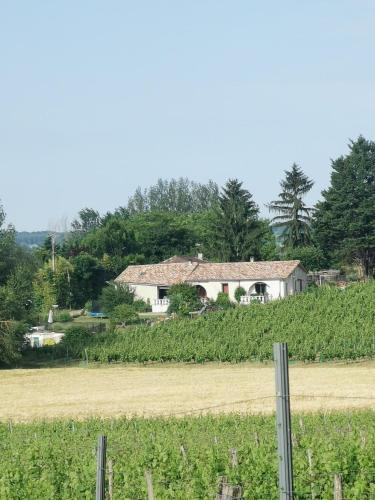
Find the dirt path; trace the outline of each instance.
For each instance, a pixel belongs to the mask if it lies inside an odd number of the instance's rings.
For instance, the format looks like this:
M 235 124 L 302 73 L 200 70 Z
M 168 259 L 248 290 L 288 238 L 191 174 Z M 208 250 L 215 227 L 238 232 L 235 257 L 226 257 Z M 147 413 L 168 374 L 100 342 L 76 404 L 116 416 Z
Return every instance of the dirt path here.
M 274 409 L 274 370 L 272 365 L 261 365 L 246 363 L 235 365 L 213 363 L 204 365 L 164 365 L 142 366 L 127 365 L 117 366 L 53 368 L 49 369 L 25 369 L 0 371 L 0 420 L 25 421 L 44 418 L 83 418 L 89 416 L 101 416 L 140 415 L 151 416 L 189 413 L 193 414 L 227 412 L 271 413 Z M 293 411 L 309 411 L 358 408 L 375 408 L 375 361 L 353 364 L 299 365 L 290 367 L 290 377 Z M 326 396 L 317 398 L 312 395 Z M 209 407 L 205 412 L 200 410 Z

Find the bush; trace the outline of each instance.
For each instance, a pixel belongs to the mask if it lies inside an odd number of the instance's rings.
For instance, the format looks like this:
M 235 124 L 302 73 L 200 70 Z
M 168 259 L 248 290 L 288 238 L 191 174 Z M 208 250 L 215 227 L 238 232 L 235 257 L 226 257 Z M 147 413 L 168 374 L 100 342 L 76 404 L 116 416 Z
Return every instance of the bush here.
M 134 309 L 138 312 L 151 312 L 152 310 L 151 306 L 149 302 L 146 302 L 140 299 L 136 299 L 133 303 Z
M 123 304 L 133 304 L 134 300 L 134 292 L 126 285 L 117 285 L 111 282 L 107 287 L 103 288 L 99 301 L 101 306 L 102 311 L 110 315 L 116 306 Z
M 190 312 L 198 310 L 203 306 L 198 296 L 196 288 L 194 286 L 184 283 L 172 285 L 168 291 L 168 297 L 170 301 L 170 304 L 168 309 L 168 313 L 175 313 L 179 315 L 185 316 L 189 314 Z
M 116 306 L 113 310 L 111 314 L 111 320 L 117 323 L 121 323 L 124 327 L 125 324 L 134 323 L 139 320 L 138 314 L 133 306 L 128 304 L 123 304 Z
M 62 323 L 71 321 L 72 319 L 68 311 L 62 311 L 54 314 L 54 321 L 57 322 L 62 322 Z
M 94 338 L 95 333 L 88 329 L 80 326 L 73 326 L 67 329 L 59 345 L 59 347 L 65 351 L 66 349 L 69 355 L 73 357 L 79 357 L 84 349 L 91 343 Z
M 240 304 L 241 297 L 247 294 L 244 288 L 239 286 L 240 287 L 237 287 L 234 293 L 235 298 L 238 304 L 239 302 Z
M 227 293 L 221 292 L 219 292 L 217 298 L 215 302 L 215 306 L 219 309 L 224 310 L 233 307 L 233 305 Z

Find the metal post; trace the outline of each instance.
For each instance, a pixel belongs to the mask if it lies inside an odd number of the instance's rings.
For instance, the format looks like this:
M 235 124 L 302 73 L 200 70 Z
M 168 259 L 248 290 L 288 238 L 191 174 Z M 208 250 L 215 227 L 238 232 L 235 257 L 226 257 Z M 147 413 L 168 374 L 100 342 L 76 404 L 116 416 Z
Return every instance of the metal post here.
M 97 465 L 96 488 L 96 500 L 105 500 L 105 479 L 106 461 L 106 457 L 107 437 L 103 435 L 98 436 L 97 457 Z
M 293 479 L 292 456 L 291 425 L 289 384 L 288 361 L 288 348 L 286 343 L 275 343 L 273 347 L 274 355 L 276 382 L 276 418 L 278 446 L 279 478 L 279 482 L 280 500 L 293 500 Z

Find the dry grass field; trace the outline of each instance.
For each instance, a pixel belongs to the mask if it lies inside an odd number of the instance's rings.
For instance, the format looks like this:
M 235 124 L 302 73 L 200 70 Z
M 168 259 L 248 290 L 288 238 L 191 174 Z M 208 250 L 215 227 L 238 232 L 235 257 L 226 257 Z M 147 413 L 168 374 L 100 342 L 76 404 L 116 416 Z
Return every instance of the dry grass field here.
M 138 415 L 151 416 L 230 412 L 253 413 L 271 413 L 274 409 L 274 370 L 272 364 L 266 365 L 246 363 L 236 365 L 213 363 L 202 365 L 130 365 L 4 370 L 0 372 L 0 420 L 28 421 L 38 419 L 63 418 L 84 418 L 90 416 L 112 417 Z M 295 365 L 290 367 L 290 377 L 293 411 L 335 410 L 361 408 L 375 408 L 375 361 L 349 364 Z

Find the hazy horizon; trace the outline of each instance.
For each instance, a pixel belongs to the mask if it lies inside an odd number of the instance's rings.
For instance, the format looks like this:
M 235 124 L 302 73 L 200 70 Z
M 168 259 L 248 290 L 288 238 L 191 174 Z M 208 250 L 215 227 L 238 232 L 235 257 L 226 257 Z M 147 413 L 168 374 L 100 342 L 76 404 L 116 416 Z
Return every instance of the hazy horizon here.
M 371 63 L 375 38 L 373 27 L 375 4 L 369 1 L 354 2 L 347 0 L 308 3 L 295 1 L 258 3 L 241 0 L 235 3 L 213 0 L 182 2 L 83 1 L 55 4 L 36 1 L 4 4 L 0 21 L 0 41 L 3 73 L 0 82 L 0 160 L 1 182 L 0 197 L 10 223 L 19 231 L 49 229 L 66 218 L 67 226 L 81 208 L 92 207 L 103 213 L 124 205 L 138 186 L 147 187 L 161 178 L 185 177 L 200 182 L 213 180 L 222 186 L 229 177 L 241 179 L 260 207 L 263 216 L 269 215 L 264 205 L 277 196 L 283 172 L 295 161 L 316 183 L 306 202 L 313 205 L 329 182 L 330 159 L 347 153 L 347 143 L 361 134 L 370 139 L 375 139 L 374 110 L 375 106 L 374 67 Z

